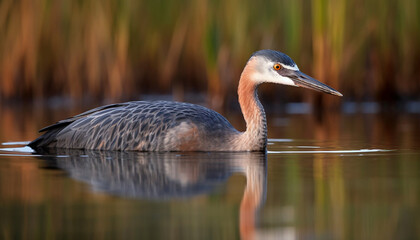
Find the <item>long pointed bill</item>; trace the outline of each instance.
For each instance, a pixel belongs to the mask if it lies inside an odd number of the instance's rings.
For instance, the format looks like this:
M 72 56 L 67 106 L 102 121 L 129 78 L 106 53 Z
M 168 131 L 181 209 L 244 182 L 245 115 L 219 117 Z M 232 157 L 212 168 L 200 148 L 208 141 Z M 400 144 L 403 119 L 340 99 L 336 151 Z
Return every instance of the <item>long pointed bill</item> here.
M 315 90 L 339 96 L 343 96 L 342 94 L 334 89 L 303 73 L 299 71 L 290 71 L 288 75 L 288 77 L 294 81 L 297 86 Z

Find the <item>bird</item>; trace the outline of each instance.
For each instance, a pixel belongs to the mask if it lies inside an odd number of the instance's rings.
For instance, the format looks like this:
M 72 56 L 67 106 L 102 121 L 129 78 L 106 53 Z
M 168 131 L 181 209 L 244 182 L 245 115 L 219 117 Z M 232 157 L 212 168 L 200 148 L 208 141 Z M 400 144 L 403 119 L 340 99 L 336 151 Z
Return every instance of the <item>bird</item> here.
M 200 105 L 171 101 L 135 101 L 106 105 L 92 109 L 80 114 L 57 122 L 40 130 L 43 134 L 28 144 L 32 149 L 49 148 L 64 148 L 79 149 L 159 152 L 176 151 L 225 151 L 229 152 L 248 151 L 266 151 L 267 143 L 267 124 L 265 111 L 258 97 L 258 85 L 265 83 L 272 83 L 307 88 L 338 96 L 343 96 L 340 92 L 301 72 L 296 64 L 288 55 L 276 50 L 265 49 L 254 52 L 247 62 L 240 76 L 237 93 L 239 103 L 246 125 L 246 130 L 242 132 L 235 129 L 225 117 L 214 111 Z

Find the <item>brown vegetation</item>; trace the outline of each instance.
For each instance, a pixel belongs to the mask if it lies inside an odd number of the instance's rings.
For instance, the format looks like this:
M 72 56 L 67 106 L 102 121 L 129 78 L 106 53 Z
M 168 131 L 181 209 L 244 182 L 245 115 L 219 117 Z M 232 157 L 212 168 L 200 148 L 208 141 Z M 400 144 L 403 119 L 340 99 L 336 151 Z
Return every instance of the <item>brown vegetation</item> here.
M 262 4 L 258 2 L 233 0 L 223 1 L 142 1 L 126 0 L 85 1 L 5 0 L 0 2 L 0 100 L 45 98 L 51 96 L 68 96 L 74 99 L 88 97 L 99 99 L 124 100 L 146 93 L 171 93 L 180 100 L 185 92 L 194 91 L 208 92 L 208 102 L 214 106 L 222 106 L 228 92 L 234 92 L 240 72 L 247 59 L 253 51 L 264 48 L 280 50 L 294 58 L 302 70 L 342 91 L 348 99 L 390 101 L 401 99 L 418 99 L 420 91 L 419 69 L 420 51 L 420 4 L 417 0 L 391 1 L 363 1 L 359 0 L 321 1 L 267 1 Z

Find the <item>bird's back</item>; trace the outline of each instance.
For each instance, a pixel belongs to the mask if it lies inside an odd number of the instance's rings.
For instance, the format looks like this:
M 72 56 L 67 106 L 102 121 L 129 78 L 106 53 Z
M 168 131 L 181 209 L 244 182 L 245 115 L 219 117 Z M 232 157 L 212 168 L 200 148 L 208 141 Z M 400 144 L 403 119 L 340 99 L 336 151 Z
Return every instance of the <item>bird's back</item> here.
M 31 148 L 48 147 L 88 149 L 123 150 L 152 151 L 172 151 L 223 150 L 230 138 L 238 133 L 226 119 L 216 112 L 198 105 L 185 103 L 162 101 L 137 101 L 110 105 L 97 108 L 67 119 L 58 122 L 41 130 L 44 134 L 29 144 Z

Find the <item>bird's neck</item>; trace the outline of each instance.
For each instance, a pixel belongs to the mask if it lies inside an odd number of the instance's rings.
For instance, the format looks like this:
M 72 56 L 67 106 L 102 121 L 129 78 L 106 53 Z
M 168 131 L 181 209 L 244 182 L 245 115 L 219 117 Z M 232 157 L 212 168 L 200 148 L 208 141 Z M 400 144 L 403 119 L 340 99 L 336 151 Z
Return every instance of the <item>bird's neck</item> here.
M 263 108 L 258 98 L 257 90 L 258 86 L 255 82 L 251 80 L 253 70 L 252 65 L 248 63 L 243 72 L 240 79 L 238 89 L 238 93 L 240 106 L 246 122 L 246 131 L 242 134 L 241 139 L 241 146 L 247 146 L 249 150 L 264 150 L 266 146 L 267 137 L 267 133 L 266 116 Z

